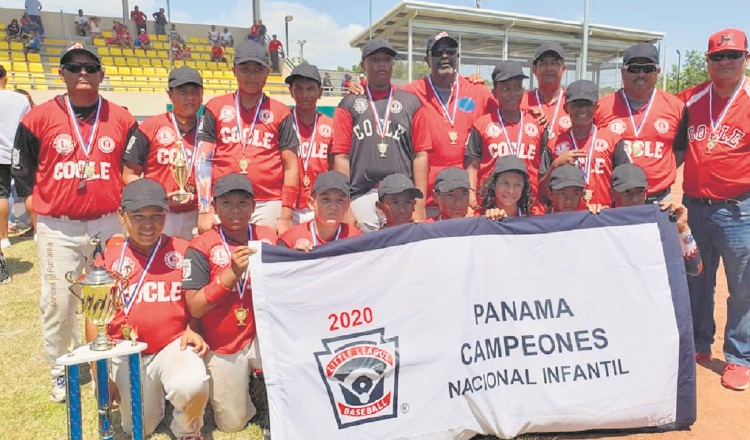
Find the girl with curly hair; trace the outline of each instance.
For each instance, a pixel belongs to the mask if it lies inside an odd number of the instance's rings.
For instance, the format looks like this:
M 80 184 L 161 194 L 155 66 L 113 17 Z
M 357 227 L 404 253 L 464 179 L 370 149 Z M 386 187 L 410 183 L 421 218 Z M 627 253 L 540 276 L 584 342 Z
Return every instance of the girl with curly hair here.
M 531 188 L 528 171 L 525 162 L 514 155 L 509 155 L 498 158 L 494 166 L 493 173 L 483 180 L 480 191 L 480 198 L 484 211 L 484 215 L 492 220 L 499 220 L 506 217 L 512 217 L 529 216 L 532 203 Z

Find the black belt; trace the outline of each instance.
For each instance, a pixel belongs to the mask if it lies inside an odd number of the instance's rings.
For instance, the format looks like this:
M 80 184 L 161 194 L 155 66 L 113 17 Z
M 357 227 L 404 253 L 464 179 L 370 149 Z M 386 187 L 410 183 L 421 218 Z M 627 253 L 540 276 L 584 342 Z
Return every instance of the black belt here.
M 671 188 L 666 188 L 666 189 L 659 192 L 647 196 L 646 201 L 647 204 L 654 203 L 659 201 L 666 196 L 671 193 Z
M 719 206 L 734 205 L 738 203 L 748 197 L 750 197 L 750 192 L 746 192 L 733 198 L 726 199 L 722 199 L 700 198 L 691 196 L 687 196 L 690 201 L 695 204 L 701 204 L 709 206 Z

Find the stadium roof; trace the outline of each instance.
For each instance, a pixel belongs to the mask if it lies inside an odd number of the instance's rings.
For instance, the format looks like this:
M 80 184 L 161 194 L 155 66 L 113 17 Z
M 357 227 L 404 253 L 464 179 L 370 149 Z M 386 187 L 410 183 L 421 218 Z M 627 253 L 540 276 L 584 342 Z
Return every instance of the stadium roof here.
M 566 51 L 566 60 L 573 63 L 580 57 L 583 23 L 579 22 L 511 13 L 494 10 L 436 4 L 418 1 L 403 1 L 375 23 L 349 41 L 352 47 L 360 48 L 369 40 L 371 28 L 373 37 L 387 38 L 397 51 L 407 59 L 422 60 L 426 51 L 426 44 L 428 37 L 444 30 L 460 41 L 462 64 L 494 65 L 500 59 L 513 59 L 528 65 L 535 49 L 545 41 L 556 41 L 562 44 Z M 639 42 L 657 43 L 664 38 L 665 33 L 603 25 L 589 24 L 588 52 L 587 56 L 589 71 L 616 67 L 616 62 L 626 48 Z

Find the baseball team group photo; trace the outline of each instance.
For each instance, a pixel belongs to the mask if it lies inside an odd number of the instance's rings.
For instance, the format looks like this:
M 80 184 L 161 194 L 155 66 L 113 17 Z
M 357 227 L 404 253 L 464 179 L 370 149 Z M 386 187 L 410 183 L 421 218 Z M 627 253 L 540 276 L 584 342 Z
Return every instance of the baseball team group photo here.
M 24 15 L 19 30 L 3 25 L 6 43 L 0 50 L 0 327 L 2 337 L 0 411 L 9 439 L 484 439 L 505 438 L 750 439 L 747 392 L 750 387 L 750 136 L 750 51 L 746 32 L 727 21 L 700 34 L 701 48 L 679 52 L 674 66 L 662 33 L 590 23 L 588 0 L 582 22 L 501 12 L 503 4 L 447 5 L 408 1 L 374 6 L 384 17 L 371 17 L 347 43 L 357 54 L 340 55 L 336 69 L 315 45 L 322 41 L 300 31 L 298 58 L 290 52 L 289 30 L 305 17 L 274 2 L 248 1 L 243 27 L 171 19 L 188 16 L 191 6 L 123 3 L 122 18 L 85 16 L 82 9 L 18 0 L 18 5 L 0 11 L 0 19 Z

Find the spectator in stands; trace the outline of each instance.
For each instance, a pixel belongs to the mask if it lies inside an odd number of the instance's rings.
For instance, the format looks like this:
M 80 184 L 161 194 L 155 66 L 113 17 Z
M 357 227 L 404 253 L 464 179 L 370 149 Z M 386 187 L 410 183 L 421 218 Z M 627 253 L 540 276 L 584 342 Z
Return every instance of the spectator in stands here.
M 136 26 L 136 31 L 139 35 L 141 29 L 146 30 L 147 28 L 146 21 L 147 23 L 147 16 L 141 11 L 140 11 L 138 6 L 136 5 L 133 10 L 130 14 L 130 20 L 134 22 Z
M 38 31 L 38 26 L 33 22 L 28 14 L 24 13 L 20 21 L 22 38 L 23 40 L 27 40 L 32 31 Z
M 178 40 L 177 39 L 173 39 L 172 41 L 171 39 L 171 51 L 172 59 L 177 60 L 183 59 L 182 58 L 182 48 Z
M 6 40 L 10 42 L 11 41 L 22 41 L 22 35 L 21 28 L 19 24 L 17 19 L 13 19 L 10 23 L 6 28 Z
M 268 46 L 272 68 L 272 73 L 280 73 L 280 69 L 279 60 L 280 55 L 283 50 L 282 45 L 280 40 L 278 40 L 276 35 L 274 35 Z
M 26 13 L 33 24 L 38 28 L 34 30 L 39 34 L 40 38 L 44 39 L 44 29 L 41 17 L 42 3 L 38 0 L 25 0 Z
M 118 45 L 123 48 L 133 48 L 132 42 L 131 35 L 127 29 L 127 27 L 121 23 L 116 22 L 116 31 L 114 27 L 112 28 L 117 33 L 115 37 Z
M 226 62 L 226 58 L 223 55 L 223 50 L 219 42 L 218 41 L 213 43 L 213 45 L 211 53 L 211 61 L 214 62 Z
M 262 20 L 258 20 L 258 27 L 256 35 L 256 41 L 264 45 L 266 44 L 266 39 L 267 29 L 265 25 L 263 24 Z
M 219 33 L 216 29 L 216 25 L 212 25 L 210 30 L 208 31 L 207 36 L 208 42 L 213 46 L 214 44 L 218 44 L 220 40 Z
M 88 19 L 83 15 L 83 10 L 79 8 L 77 15 L 74 20 L 75 25 L 76 35 L 84 37 L 88 35 L 89 29 Z
M 347 93 L 352 84 L 352 78 L 350 74 L 346 73 L 343 78 L 341 83 L 341 87 L 344 93 Z
M 41 36 L 34 31 L 32 31 L 30 38 L 27 42 L 24 51 L 25 57 L 30 53 L 40 53 Z
M 102 38 L 102 34 L 100 26 L 100 18 L 98 17 L 92 17 L 90 18 L 89 19 L 89 30 L 91 38 Z
M 179 44 L 183 44 L 184 42 L 178 31 L 176 30 L 176 26 L 175 24 L 171 24 L 170 28 L 169 37 L 170 41 L 177 39 L 175 40 L 177 40 Z
M 160 8 L 160 10 L 152 14 L 155 24 L 155 35 L 166 35 L 165 26 L 167 23 L 167 19 L 165 13 L 164 8 Z
M 322 86 L 326 95 L 330 95 L 333 90 L 332 82 L 330 73 L 326 72 L 323 79 L 322 84 Z
M 228 29 L 227 27 L 224 27 L 222 32 L 220 36 L 221 42 L 221 46 L 224 47 L 231 47 L 234 45 L 234 41 L 233 37 L 231 33 Z
M 153 49 L 150 39 L 145 29 L 141 29 L 136 41 L 135 40 L 135 45 L 141 47 L 144 51 Z
M 180 59 L 187 60 L 191 59 L 191 51 L 190 49 L 187 45 L 183 43 L 180 54 Z
M 250 32 L 247 36 L 248 40 L 252 40 L 257 41 L 257 35 L 259 27 L 258 20 L 255 20 L 251 28 L 250 27 Z

